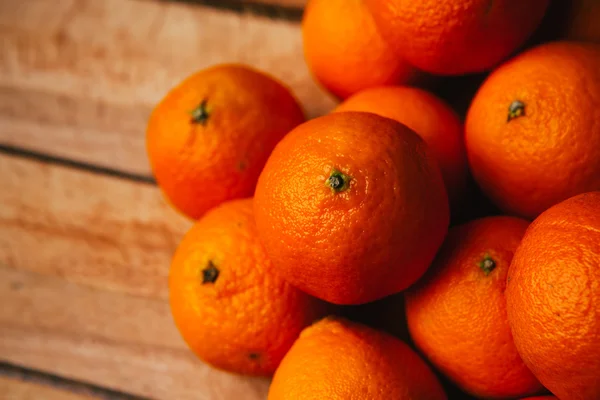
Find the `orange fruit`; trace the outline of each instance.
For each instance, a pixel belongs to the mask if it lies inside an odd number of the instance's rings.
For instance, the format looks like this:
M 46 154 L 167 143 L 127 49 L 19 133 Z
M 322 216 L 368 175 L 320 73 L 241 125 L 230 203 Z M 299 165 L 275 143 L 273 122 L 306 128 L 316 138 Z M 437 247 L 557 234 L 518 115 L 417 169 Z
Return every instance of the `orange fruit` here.
M 569 40 L 586 41 L 600 43 L 600 1 L 596 0 L 572 0 L 568 3 L 568 8 L 566 14 L 566 22 L 563 37 Z
M 292 284 L 315 296 L 336 304 L 357 304 L 369 302 L 400 291 L 411 285 L 424 273 L 447 232 L 449 207 L 439 168 L 422 139 L 408 128 L 398 122 L 369 113 L 346 112 L 332 114 L 306 122 L 289 133 L 277 146 L 268 160 L 257 185 L 255 200 L 255 213 L 259 235 L 278 272 Z
M 544 386 L 561 399 L 600 399 L 600 267 L 600 192 L 590 192 L 573 197 L 552 207 L 540 215 L 530 226 L 516 252 L 510 268 L 506 293 L 508 317 L 516 346 L 524 361 Z
M 298 290 L 273 273 L 272 265 L 258 239 L 253 216 L 251 198 L 227 202 L 211 210 L 190 229 L 181 242 L 172 261 L 169 281 L 171 310 L 176 324 L 183 338 L 194 352 L 204 361 L 218 368 L 232 372 L 255 375 L 268 375 L 272 374 L 303 328 L 310 324 L 325 311 L 323 303 Z
M 201 217 L 207 210 L 227 200 L 252 196 L 257 179 L 270 153 L 278 141 L 290 130 L 305 120 L 302 110 L 288 89 L 272 78 L 256 70 L 240 65 L 220 65 L 199 72 L 189 77 L 169 92 L 153 111 L 148 124 L 146 137 L 148 157 L 158 184 L 170 202 L 181 212 L 194 219 Z
M 435 376 L 426 364 L 403 342 L 385 333 L 341 319 L 326 318 L 303 331 L 288 353 L 275 373 L 268 395 L 268 400 L 338 400 L 353 399 L 370 400 L 393 399 L 410 399 L 429 400 L 446 399 L 443 389 Z
M 337 97 L 344 98 L 360 90 L 377 85 L 405 83 L 416 77 L 416 70 L 402 58 L 398 54 L 380 35 L 371 16 L 367 11 L 362 0 L 310 0 L 307 4 L 303 17 L 302 28 L 305 58 L 313 74 L 322 85 Z
M 458 116 L 445 102 L 429 92 L 418 88 L 397 86 L 389 86 L 368 89 L 355 94 L 339 105 L 335 111 L 358 111 L 371 112 L 397 121 L 404 124 L 416 132 L 428 145 L 439 164 L 446 188 L 453 205 L 457 205 L 465 189 L 467 174 L 467 163 L 463 137 L 463 126 Z
M 509 266 L 514 253 L 528 225 L 528 221 L 512 217 L 489 217 L 469 222 L 451 229 L 432 266 L 423 279 L 406 292 L 406 314 L 410 334 L 415 344 L 435 366 L 465 391 L 482 398 L 506 398 L 535 394 L 541 390 L 542 386 L 522 361 L 513 342 L 507 318 L 504 293 Z
M 474 177 L 483 190 L 500 208 L 509 213 L 532 218 L 551 206 L 576 194 L 600 189 L 600 89 L 600 45 L 558 42 L 540 46 L 516 57 L 493 72 L 479 90 L 472 103 L 466 121 L 466 141 L 467 153 Z
M 464 0 L 460 1 L 446 0 L 364 0 L 385 38 L 397 48 L 410 63 L 427 72 L 444 75 L 455 75 L 486 71 L 515 51 L 533 32 L 544 16 L 548 0 L 515 1 L 511 0 Z

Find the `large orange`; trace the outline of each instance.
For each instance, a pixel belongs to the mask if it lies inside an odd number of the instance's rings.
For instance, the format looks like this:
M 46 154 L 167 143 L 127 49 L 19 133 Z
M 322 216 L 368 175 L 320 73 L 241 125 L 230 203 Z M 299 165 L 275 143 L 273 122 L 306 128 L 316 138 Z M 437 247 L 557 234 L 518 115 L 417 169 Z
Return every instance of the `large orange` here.
M 310 0 L 305 9 L 302 27 L 305 58 L 310 68 L 321 84 L 338 97 L 344 98 L 362 89 L 378 85 L 406 83 L 416 77 L 416 72 L 380 35 L 371 16 L 367 11 L 362 0 Z
M 473 175 L 483 190 L 500 208 L 509 213 L 532 218 L 551 206 L 576 194 L 600 189 L 600 92 L 600 45 L 558 42 L 541 46 L 522 54 L 503 65 L 489 76 L 473 100 L 466 122 L 466 147 Z
M 600 399 L 600 192 L 592 192 L 573 197 L 552 207 L 543 213 L 531 224 L 515 254 L 509 273 L 506 293 L 508 317 L 517 348 L 523 359 L 540 381 L 561 400 L 583 400 Z
M 406 314 L 410 334 L 417 346 L 435 366 L 464 390 L 480 398 L 508 398 L 535 394 L 541 390 L 542 386 L 522 361 L 513 342 L 506 314 L 505 294 L 506 278 L 512 257 L 528 225 L 528 221 L 512 217 L 487 217 L 452 228 L 434 263 L 423 279 L 406 292 Z
M 446 188 L 453 205 L 458 205 L 465 189 L 467 174 L 467 164 L 463 136 L 463 125 L 456 113 L 443 101 L 434 95 L 422 89 L 404 86 L 387 86 L 364 90 L 352 96 L 337 107 L 336 111 L 358 111 L 371 112 L 397 121 L 404 124 L 416 132 L 426 142 L 436 159 L 440 167 Z
M 407 127 L 395 121 L 369 113 L 346 112 L 332 114 L 309 121 L 293 130 L 277 145 L 259 179 L 255 199 L 255 214 L 260 237 L 278 272 L 290 282 L 308 293 L 337 304 L 356 304 L 369 302 L 400 291 L 412 284 L 425 272 L 447 232 L 449 213 L 448 201 L 439 169 L 423 140 Z
M 195 353 L 203 360 L 218 368 L 234 372 L 255 375 L 271 375 L 303 328 L 310 324 L 324 312 L 324 304 L 293 287 L 273 273 L 272 265 L 258 239 L 253 216 L 251 198 L 224 203 L 210 211 L 191 228 L 180 244 L 173 259 L 170 274 L 170 305 L 175 322 L 184 339 Z
M 339 400 L 354 399 L 367 400 L 400 399 L 431 400 L 446 399 L 443 389 L 435 376 L 426 364 L 403 342 L 385 333 L 341 319 L 327 318 L 304 330 L 278 368 L 273 379 L 268 396 L 268 400 Z
M 276 144 L 286 133 L 304 120 L 303 112 L 289 90 L 272 78 L 256 70 L 240 65 L 221 65 L 201 71 L 189 77 L 168 93 L 152 112 L 147 129 L 147 150 L 152 169 L 159 186 L 173 205 L 183 213 L 194 219 L 201 217 L 207 210 L 227 200 L 252 196 L 257 179 L 270 153 Z
M 515 51 L 537 27 L 545 12 L 549 0 L 419 0 L 365 0 L 381 31 L 389 42 L 395 44 L 410 63 L 428 72 L 445 75 L 480 72 L 489 69 Z

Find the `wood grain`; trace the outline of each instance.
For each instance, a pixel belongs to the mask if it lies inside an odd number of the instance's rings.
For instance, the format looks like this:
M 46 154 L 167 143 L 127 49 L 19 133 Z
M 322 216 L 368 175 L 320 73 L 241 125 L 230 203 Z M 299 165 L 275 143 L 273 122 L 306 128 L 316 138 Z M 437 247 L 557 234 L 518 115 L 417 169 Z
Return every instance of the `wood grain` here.
M 300 26 L 295 23 L 188 4 L 134 0 L 66 0 L 58 2 L 50 0 L 0 1 L 0 141 L 2 145 L 15 146 L 142 175 L 149 176 L 150 170 L 145 155 L 144 132 L 147 118 L 152 108 L 173 85 L 194 71 L 222 62 L 240 62 L 249 64 L 269 72 L 289 85 L 304 105 L 309 116 L 324 114 L 336 103 L 316 86 L 303 60 Z
M 68 390 L 60 389 L 52 387 L 35 382 L 21 380 L 16 378 L 0 376 L 0 393 L 2 393 L 2 398 L 6 400 L 98 400 L 99 397 L 69 392 Z
M 7 155 L 0 155 L 0 246 L 0 304 L 8 305 L 0 310 L 0 358 L 13 363 L 141 396 L 168 399 L 263 399 L 268 385 L 262 380 L 247 379 L 219 372 L 197 361 L 180 338 L 170 316 L 167 298 L 167 278 L 170 259 L 179 239 L 192 223 L 170 209 L 155 186 L 134 182 Z
M 290 7 L 303 8 L 305 7 L 308 0 L 232 0 L 234 1 L 248 3 L 257 3 L 273 5 L 278 6 Z
M 0 300 L 5 306 L 0 311 L 0 357 L 13 363 L 47 371 L 66 377 L 141 396 L 162 399 L 224 400 L 233 399 L 265 399 L 268 383 L 265 379 L 240 377 L 215 370 L 197 360 L 186 347 L 176 331 L 170 317 L 167 302 L 160 300 L 108 292 L 68 282 L 62 279 L 14 269 L 0 265 Z
M 83 283 L 107 290 L 166 299 L 168 270 L 171 257 L 180 239 L 191 225 L 190 221 L 173 211 L 165 202 L 157 187 L 148 184 L 139 183 L 0 154 L 0 244 L 0 263 L 13 267 L 47 275 L 60 276 L 72 282 Z

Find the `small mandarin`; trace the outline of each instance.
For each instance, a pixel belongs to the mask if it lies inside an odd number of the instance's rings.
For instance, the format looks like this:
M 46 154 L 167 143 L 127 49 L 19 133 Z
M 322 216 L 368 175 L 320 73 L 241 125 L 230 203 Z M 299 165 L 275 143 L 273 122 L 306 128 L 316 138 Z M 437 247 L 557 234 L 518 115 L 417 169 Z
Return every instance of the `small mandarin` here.
M 409 346 L 394 337 L 359 324 L 340 319 L 326 318 L 303 331 L 288 353 L 275 373 L 268 395 L 268 400 L 340 400 L 353 399 L 370 400 L 393 399 L 444 400 L 446 396 L 436 377 L 429 368 Z
M 253 216 L 251 198 L 227 202 L 211 210 L 192 227 L 179 245 L 172 262 L 170 274 L 170 305 L 175 322 L 184 339 L 190 347 L 201 359 L 218 368 L 233 372 L 254 375 L 271 375 L 302 329 L 327 312 L 324 304 L 291 286 L 274 273 L 271 263 L 258 239 Z
M 496 70 L 488 77 L 473 100 L 467 116 L 465 140 L 469 162 L 474 177 L 484 192 L 504 212 L 532 219 L 551 206 L 577 194 L 600 189 L 600 76 L 600 45 L 565 42 L 555 42 L 537 47 L 519 55 Z
M 312 120 L 293 130 L 277 145 L 260 176 L 255 195 L 255 213 L 259 235 L 277 271 L 292 284 L 317 297 L 338 304 L 358 304 L 373 301 L 407 288 L 425 272 L 446 234 L 449 221 L 449 207 L 446 193 L 437 163 L 424 142 L 417 134 L 398 122 L 369 113 L 359 112 L 339 112 Z
M 544 386 L 562 400 L 600 399 L 600 267 L 600 191 L 577 195 L 544 211 L 529 227 L 516 251 L 510 267 L 506 292 L 508 319 L 516 346 L 523 360 Z
M 257 179 L 270 153 L 276 144 L 286 133 L 304 120 L 303 112 L 289 90 L 272 78 L 258 71 L 242 65 L 220 65 L 199 72 L 189 77 L 169 92 L 153 111 L 148 124 L 146 137 L 147 151 L 152 169 L 160 188 L 175 208 L 195 220 L 211 208 L 227 200 L 252 196 Z
M 344 98 L 362 89 L 378 85 L 407 83 L 413 81 L 418 75 L 415 69 L 402 58 L 380 35 L 371 16 L 366 9 L 362 0 L 309 0 L 304 13 L 302 25 L 304 51 L 306 60 L 312 72 L 320 83 L 337 97 Z
M 517 50 L 534 31 L 543 18 L 548 4 L 548 0 L 531 0 L 525 1 L 503 0 L 365 0 L 382 34 L 410 63 L 427 72 L 443 75 L 459 75 L 469 73 L 482 72 L 491 68 Z
M 479 398 L 511 398 L 539 393 L 543 388 L 521 359 L 514 344 L 507 319 L 504 293 L 507 274 L 513 254 L 526 230 L 529 221 L 518 218 L 501 216 L 478 219 L 451 229 L 432 266 L 424 277 L 406 292 L 406 313 L 409 330 L 415 344 L 434 365 L 462 389 Z

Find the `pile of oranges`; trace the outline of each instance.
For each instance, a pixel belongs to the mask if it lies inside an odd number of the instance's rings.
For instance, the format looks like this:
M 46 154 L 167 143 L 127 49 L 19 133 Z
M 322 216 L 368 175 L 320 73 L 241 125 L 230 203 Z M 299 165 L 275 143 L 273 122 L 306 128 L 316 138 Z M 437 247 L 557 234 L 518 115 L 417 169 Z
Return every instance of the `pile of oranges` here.
M 343 101 L 330 114 L 306 121 L 301 107 L 285 85 L 262 72 L 243 65 L 218 65 L 195 74 L 170 91 L 152 113 L 147 130 L 147 148 L 156 181 L 173 207 L 196 221 L 174 254 L 170 275 L 170 302 L 175 323 L 191 349 L 205 362 L 233 373 L 273 376 L 269 400 L 365 399 L 528 398 L 600 400 L 600 19 L 600 2 L 593 0 L 562 1 L 528 0 L 309 0 L 302 25 L 306 61 L 320 84 Z M 470 96 L 468 111 L 463 117 L 439 96 L 438 88 L 455 80 L 454 90 Z M 474 96 L 460 89 L 461 76 L 479 73 L 483 80 Z

